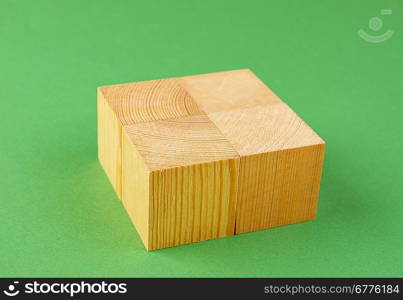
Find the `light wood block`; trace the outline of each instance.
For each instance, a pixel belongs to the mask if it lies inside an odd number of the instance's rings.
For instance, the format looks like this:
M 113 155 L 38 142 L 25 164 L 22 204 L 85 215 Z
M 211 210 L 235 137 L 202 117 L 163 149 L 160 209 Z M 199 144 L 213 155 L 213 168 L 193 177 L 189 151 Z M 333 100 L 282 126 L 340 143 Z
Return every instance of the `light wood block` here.
M 235 210 L 238 187 L 239 157 L 235 150 L 206 115 L 200 115 L 135 124 L 124 128 L 125 144 L 123 159 L 123 191 L 122 200 L 136 227 L 146 225 L 144 230 L 139 230 L 146 247 L 150 250 L 221 237 L 234 234 Z M 148 188 L 143 191 L 140 187 L 141 183 Z M 140 209 L 141 203 L 147 203 L 144 207 Z M 141 175 L 137 175 L 140 169 Z M 147 182 L 143 182 L 145 176 Z
M 152 250 L 216 238 L 308 220 L 315 218 L 324 152 L 324 141 L 248 69 L 101 87 L 98 90 L 98 137 L 99 159 L 147 249 Z
M 184 89 L 179 84 L 178 80 L 173 78 L 140 82 L 99 87 L 98 92 L 98 153 L 99 159 L 118 196 L 121 197 L 121 190 L 122 170 L 121 165 L 122 145 L 122 126 L 163 119 L 167 119 L 182 116 L 205 114 L 198 107 L 196 103 Z
M 209 114 L 209 118 L 213 121 L 234 147 L 241 157 L 236 225 L 236 233 L 242 233 L 309 220 L 315 218 L 324 151 L 324 141 L 311 129 L 286 105 L 282 103 L 273 105 L 259 106 L 246 109 L 240 109 Z

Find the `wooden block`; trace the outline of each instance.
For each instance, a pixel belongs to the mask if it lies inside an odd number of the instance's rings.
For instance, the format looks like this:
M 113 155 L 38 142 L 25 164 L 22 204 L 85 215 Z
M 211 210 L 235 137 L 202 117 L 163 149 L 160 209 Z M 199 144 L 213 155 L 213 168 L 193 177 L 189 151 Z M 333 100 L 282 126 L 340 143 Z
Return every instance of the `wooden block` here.
M 137 228 L 146 246 L 150 250 L 226 236 L 234 234 L 235 210 L 238 187 L 239 157 L 233 148 L 206 115 L 199 115 L 137 124 L 124 127 L 123 170 L 123 187 L 122 201 Z
M 273 105 L 259 106 L 246 109 L 240 109 L 209 114 L 209 118 L 213 121 L 234 147 L 241 157 L 236 224 L 236 233 L 242 233 L 309 220 L 315 218 L 324 151 L 324 141 L 308 126 L 286 105 L 282 103 Z
M 102 87 L 98 89 L 98 135 L 99 159 L 144 243 L 147 249 L 152 250 L 184 244 L 308 220 L 315 218 L 324 150 L 324 141 L 249 70 L 232 71 Z
M 109 86 L 98 87 L 98 153 L 99 159 L 115 190 L 119 197 L 121 196 L 121 186 L 122 126 L 130 125 L 145 122 L 182 116 L 204 114 L 190 96 L 180 85 L 177 79 L 174 78 L 170 79 L 165 79 L 115 85 Z

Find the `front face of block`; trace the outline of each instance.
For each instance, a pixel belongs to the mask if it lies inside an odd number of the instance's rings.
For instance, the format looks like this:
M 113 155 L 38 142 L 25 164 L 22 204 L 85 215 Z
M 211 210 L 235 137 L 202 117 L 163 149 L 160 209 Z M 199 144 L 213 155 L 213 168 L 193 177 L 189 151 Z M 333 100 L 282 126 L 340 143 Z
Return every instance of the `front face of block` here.
M 99 159 L 135 226 L 147 249 L 152 250 L 309 220 L 315 218 L 324 151 L 324 141 L 249 70 L 232 71 L 101 87 L 98 96 L 98 133 Z
M 151 250 L 233 235 L 235 223 L 235 211 L 237 198 L 238 186 L 239 158 L 175 168 L 151 172 L 150 223 L 149 249 Z
M 240 185 L 237 205 L 237 219 L 236 233 L 244 233 L 289 224 L 310 220 L 316 216 L 317 204 L 323 159 L 324 144 L 317 145 L 247 156 L 241 158 L 239 181 Z

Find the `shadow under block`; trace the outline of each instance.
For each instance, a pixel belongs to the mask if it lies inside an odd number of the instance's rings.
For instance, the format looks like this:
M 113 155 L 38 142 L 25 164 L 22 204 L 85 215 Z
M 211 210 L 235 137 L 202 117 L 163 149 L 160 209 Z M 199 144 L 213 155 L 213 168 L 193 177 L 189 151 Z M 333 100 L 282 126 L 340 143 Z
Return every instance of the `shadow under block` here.
M 108 86 L 98 88 L 98 156 L 102 165 L 138 232 L 146 248 L 152 250 L 258 230 L 313 219 L 316 214 L 324 152 L 324 141 L 248 69 L 232 71 Z

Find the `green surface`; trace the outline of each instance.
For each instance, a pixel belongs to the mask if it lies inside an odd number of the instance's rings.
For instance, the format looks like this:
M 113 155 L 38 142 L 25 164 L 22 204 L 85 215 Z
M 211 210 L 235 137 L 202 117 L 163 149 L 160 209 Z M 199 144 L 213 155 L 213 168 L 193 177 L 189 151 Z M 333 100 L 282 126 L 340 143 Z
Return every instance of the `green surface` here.
M 1 101 L 0 152 L 1 179 L 0 194 L 0 276 L 346 276 L 403 276 L 403 171 L 403 1 L 182 1 L 22 1 L 0 0 L 0 97 Z M 323 137 L 327 144 L 318 215 L 314 221 L 147 253 L 97 160 L 96 127 L 96 86 L 249 67 Z M 375 35 L 368 27 L 369 18 L 379 16 L 385 22 L 380 34 L 391 28 L 396 34 L 383 43 L 369 43 L 356 35 L 360 27 Z M 380 9 L 393 9 L 393 15 L 381 16 Z

